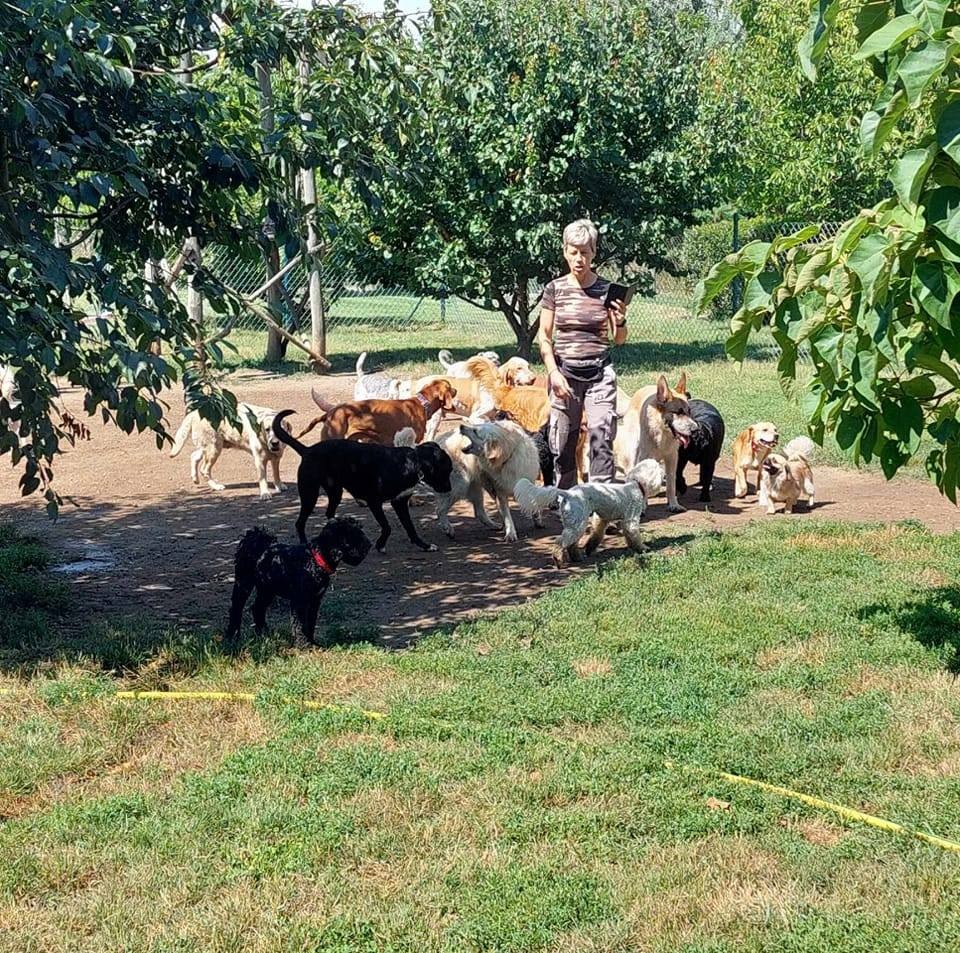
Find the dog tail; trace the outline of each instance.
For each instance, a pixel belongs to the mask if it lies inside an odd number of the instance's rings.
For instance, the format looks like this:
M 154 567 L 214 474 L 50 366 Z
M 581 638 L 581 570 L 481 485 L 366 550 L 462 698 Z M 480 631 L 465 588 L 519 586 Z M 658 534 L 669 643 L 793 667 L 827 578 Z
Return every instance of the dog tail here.
M 792 457 L 802 457 L 809 463 L 812 459 L 816 449 L 816 446 L 810 438 L 805 436 L 798 436 L 789 442 L 784 448 L 784 454 L 788 459 Z
M 395 447 L 401 447 L 416 448 L 416 435 L 413 427 L 404 427 L 395 434 L 393 443 Z
M 637 483 L 642 489 L 646 498 L 648 499 L 659 494 L 663 488 L 664 476 L 664 468 L 659 462 L 651 458 L 646 458 L 638 463 L 625 474 L 625 480 Z
M 273 432 L 277 439 L 294 449 L 301 457 L 309 448 L 297 439 L 282 426 L 282 420 L 295 412 L 290 409 L 279 411 L 275 416 L 272 427 Z
M 337 403 L 326 398 L 315 388 L 311 386 L 311 395 L 314 402 L 320 409 L 326 413 L 328 413 L 338 405 Z
M 368 353 L 364 350 L 359 356 L 356 363 L 355 369 L 358 380 L 365 376 L 363 365 Z
M 544 487 L 538 487 L 526 478 L 521 478 L 514 486 L 513 495 L 521 511 L 528 516 L 532 516 L 546 509 L 563 495 L 563 491 L 554 486 Z
M 443 349 L 438 352 L 438 360 L 444 371 L 447 371 L 453 362 L 453 355 L 449 350 Z
M 479 381 L 481 386 L 491 394 L 496 394 L 498 389 L 499 384 L 493 364 L 484 357 L 474 356 L 467 361 L 466 365 L 469 375 Z
M 191 430 L 191 415 L 188 413 L 175 434 L 174 441 L 169 454 L 170 457 L 176 457 L 181 451 Z

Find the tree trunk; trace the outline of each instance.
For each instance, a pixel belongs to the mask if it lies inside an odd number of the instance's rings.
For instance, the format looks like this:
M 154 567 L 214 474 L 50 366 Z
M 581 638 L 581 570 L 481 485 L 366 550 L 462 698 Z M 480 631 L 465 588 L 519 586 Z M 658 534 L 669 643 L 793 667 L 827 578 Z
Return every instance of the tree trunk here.
M 273 134 L 275 126 L 274 105 L 271 73 L 265 65 L 256 63 L 256 74 L 260 92 L 261 112 L 261 125 L 264 153 L 269 151 L 268 137 Z M 265 269 L 267 281 L 275 276 L 279 270 L 279 253 L 275 239 L 275 226 L 271 223 L 268 212 L 264 222 L 264 249 Z M 278 364 L 284 356 L 285 349 L 281 338 L 273 328 L 268 327 L 265 357 L 266 364 Z M 281 292 L 275 284 L 268 289 L 266 296 L 266 303 L 273 313 L 280 314 Z
M 527 278 L 518 276 L 511 300 L 504 294 L 496 292 L 495 297 L 501 311 L 505 316 L 516 338 L 518 355 L 528 361 L 533 357 L 534 345 L 539 329 L 539 316 L 534 322 L 530 320 L 531 307 L 529 299 L 529 287 Z
M 196 286 L 196 272 L 202 264 L 202 255 L 199 240 L 194 237 L 187 240 L 186 247 L 187 252 L 194 264 L 194 270 L 188 275 L 188 288 L 186 309 L 195 334 L 195 344 L 198 362 L 201 372 L 205 373 L 207 369 L 207 363 L 205 333 L 203 321 L 203 301 L 202 296 Z
M 144 276 L 148 286 L 148 302 L 152 308 L 159 311 L 162 303 L 154 300 L 154 288 L 162 287 L 160 263 L 154 258 L 148 258 L 145 263 L 144 270 Z M 162 341 L 159 337 L 150 343 L 150 353 L 156 356 L 162 356 Z
M 311 324 L 311 348 L 325 358 L 327 354 L 326 341 L 326 318 L 323 301 L 318 254 L 308 250 L 306 263 L 309 285 Z M 307 249 L 314 249 L 319 243 L 319 234 L 316 223 L 316 185 L 314 169 L 303 168 L 301 175 L 301 189 L 303 205 L 307 207 Z M 301 82 L 305 88 L 309 77 L 309 68 L 305 59 L 300 61 L 299 72 Z M 312 123 L 312 115 L 304 111 L 301 116 L 306 126 Z

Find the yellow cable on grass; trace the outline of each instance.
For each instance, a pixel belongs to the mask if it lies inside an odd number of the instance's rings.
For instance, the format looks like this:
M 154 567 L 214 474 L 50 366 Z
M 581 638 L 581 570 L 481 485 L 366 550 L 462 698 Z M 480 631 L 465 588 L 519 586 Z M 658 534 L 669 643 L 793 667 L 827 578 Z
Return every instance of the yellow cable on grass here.
M 145 690 L 143 691 L 119 691 L 114 694 L 119 698 L 161 700 L 219 700 L 253 702 L 257 696 L 251 693 L 207 691 L 163 691 Z M 354 709 L 348 707 L 313 701 L 293 701 L 302 707 L 313 710 L 326 710 L 345 713 L 358 713 L 369 719 L 381 720 L 386 717 L 385 713 L 370 710 Z
M 860 822 L 884 831 L 907 836 L 921 840 L 948 851 L 960 853 L 960 843 L 955 842 L 908 828 L 885 819 L 839 804 L 774 784 L 722 771 L 698 767 L 690 767 L 686 769 L 721 778 L 729 782 L 754 787 L 796 800 L 816 808 L 832 812 L 848 820 Z M 668 761 L 666 767 L 684 767 Z

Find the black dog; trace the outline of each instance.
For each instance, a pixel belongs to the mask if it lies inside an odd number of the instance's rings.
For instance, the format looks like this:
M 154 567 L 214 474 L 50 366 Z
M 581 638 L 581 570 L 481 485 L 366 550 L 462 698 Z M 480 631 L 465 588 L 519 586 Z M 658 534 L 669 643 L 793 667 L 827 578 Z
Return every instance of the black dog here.
M 553 486 L 555 479 L 555 466 L 554 457 L 550 449 L 548 437 L 549 423 L 543 426 L 539 431 L 532 432 L 524 429 L 525 433 L 532 439 L 537 449 L 541 478 L 544 486 Z M 505 421 L 517 422 L 513 415 L 508 411 L 501 410 L 496 413 L 494 421 Z
M 688 446 L 679 448 L 677 472 L 677 491 L 682 494 L 687 490 L 687 484 L 684 478 L 684 469 L 687 463 L 700 464 L 700 501 L 708 503 L 711 499 L 710 493 L 716 462 L 722 451 L 725 432 L 725 424 L 717 408 L 705 401 L 692 398 L 689 402 L 689 416 L 699 425 L 691 436 Z
M 275 415 L 273 429 L 278 439 L 292 447 L 302 457 L 297 476 L 300 506 L 296 527 L 299 540 L 306 542 L 305 528 L 307 520 L 316 506 L 321 490 L 327 494 L 326 517 L 333 518 L 345 489 L 356 499 L 366 503 L 382 530 L 375 546 L 382 553 L 392 530 L 381 507 L 389 500 L 411 542 L 426 551 L 434 551 L 438 547 L 421 540 L 410 517 L 408 498 L 417 483 L 424 482 L 438 492 L 449 493 L 451 489 L 452 462 L 443 449 L 435 442 L 426 442 L 414 448 L 385 446 L 342 439 L 327 440 L 311 446 L 302 444 L 282 427 L 282 419 L 294 411 L 285 410 Z
M 309 545 L 282 545 L 263 528 L 249 529 L 242 538 L 235 555 L 235 578 L 229 620 L 224 642 L 229 649 L 234 649 L 240 632 L 243 610 L 252 591 L 257 590 L 252 612 L 257 635 L 263 635 L 266 624 L 266 611 L 277 597 L 289 600 L 294 644 L 302 648 L 313 641 L 318 609 L 340 560 L 352 566 L 358 565 L 366 557 L 371 545 L 358 520 L 352 517 L 330 519 Z

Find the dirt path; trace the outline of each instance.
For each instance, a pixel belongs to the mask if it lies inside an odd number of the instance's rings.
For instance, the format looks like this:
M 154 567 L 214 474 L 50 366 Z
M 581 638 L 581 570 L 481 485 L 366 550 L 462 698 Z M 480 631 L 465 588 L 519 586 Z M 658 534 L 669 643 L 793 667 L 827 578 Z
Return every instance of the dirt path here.
M 74 501 L 64 505 L 59 522 L 51 525 L 38 501 L 21 501 L 12 471 L 6 469 L 0 482 L 0 516 L 46 539 L 87 614 L 143 615 L 219 631 L 229 599 L 233 550 L 241 532 L 260 522 L 282 538 L 291 538 L 297 503 L 295 487 L 265 503 L 258 501 L 250 457 L 235 451 L 222 455 L 215 476 L 228 487 L 222 494 L 192 486 L 189 477 L 189 446 L 176 460 L 157 450 L 152 435 L 130 436 L 92 420 L 93 440 L 67 452 L 56 464 L 58 492 Z M 535 530 L 520 516 L 521 544 L 508 546 L 500 535 L 477 525 L 460 503 L 453 517 L 458 539 L 450 543 L 436 530 L 430 505 L 413 511 L 426 538 L 439 544 L 439 553 L 423 553 L 410 546 L 396 520 L 386 556 L 374 552 L 358 570 L 346 568 L 335 577 L 333 603 L 354 627 L 373 626 L 384 644 L 400 645 L 422 632 L 461 621 L 478 613 L 521 603 L 592 569 L 593 563 L 561 573 L 550 566 L 548 553 L 556 530 L 548 514 L 546 530 Z M 877 474 L 816 467 L 818 502 L 813 514 L 801 513 L 792 518 L 871 521 L 920 520 L 936 532 L 960 531 L 960 511 L 941 498 L 932 486 L 908 478 L 888 484 Z M 654 538 L 659 526 L 722 529 L 763 517 L 752 500 L 733 500 L 730 464 L 720 467 L 712 505 L 696 503 L 696 491 L 687 491 L 688 513 L 667 515 L 662 497 L 651 506 L 649 528 Z M 311 414 L 310 381 L 248 372 L 234 379 L 235 392 L 254 403 Z M 352 377 L 324 379 L 318 386 L 335 397 L 350 394 Z M 601 558 L 614 558 L 623 551 L 623 540 L 612 536 Z M 286 480 L 294 480 L 297 457 L 288 452 L 281 467 Z M 67 392 L 65 405 L 82 416 L 80 394 Z M 182 400 L 171 398 L 173 428 L 182 417 Z M 349 501 L 342 511 L 364 513 Z

